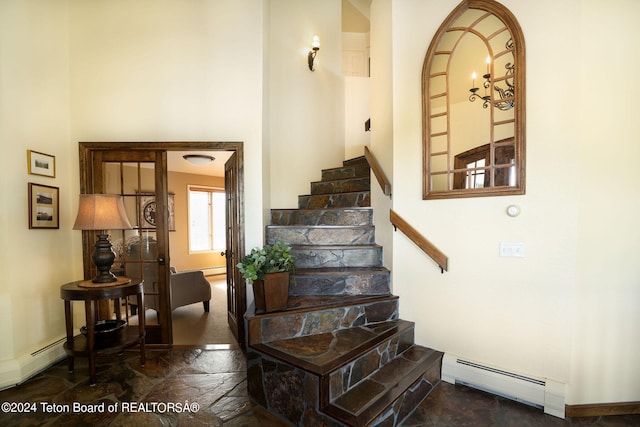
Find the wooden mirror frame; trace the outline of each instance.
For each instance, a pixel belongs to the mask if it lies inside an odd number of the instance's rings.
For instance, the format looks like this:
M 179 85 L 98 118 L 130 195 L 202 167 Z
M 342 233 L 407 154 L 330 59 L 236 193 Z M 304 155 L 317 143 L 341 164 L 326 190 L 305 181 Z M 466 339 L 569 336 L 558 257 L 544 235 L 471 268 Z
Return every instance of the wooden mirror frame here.
M 422 73 L 423 141 L 423 199 L 436 199 L 511 195 L 520 195 L 525 194 L 525 142 L 526 137 L 525 116 L 525 74 L 526 70 L 525 57 L 525 41 L 520 25 L 512 13 L 501 4 L 493 0 L 463 0 L 449 15 L 439 28 L 432 41 L 425 57 Z M 430 83 L 432 64 L 441 40 L 452 26 L 468 9 L 478 9 L 491 13 L 505 24 L 506 28 L 510 31 L 513 42 L 513 55 L 515 68 L 513 82 L 516 89 L 514 94 L 513 143 L 515 174 L 516 182 L 514 186 L 497 186 L 481 188 L 463 189 L 455 189 L 453 185 L 453 175 L 451 162 L 447 161 L 448 190 L 433 190 L 431 186 L 432 177 L 431 164 L 432 153 L 431 148 L 431 104 Z M 452 159 L 455 155 L 451 150 L 451 133 L 449 100 L 447 99 L 446 117 L 447 121 L 447 129 L 446 133 L 447 143 L 446 155 Z M 485 173 L 492 173 L 496 170 L 495 164 L 491 163 Z M 488 145 L 493 148 L 495 142 L 492 131 Z M 449 62 L 454 53 L 454 48 L 449 56 Z M 490 126 L 496 126 L 497 122 L 492 121 Z M 448 63 L 446 75 L 448 79 Z

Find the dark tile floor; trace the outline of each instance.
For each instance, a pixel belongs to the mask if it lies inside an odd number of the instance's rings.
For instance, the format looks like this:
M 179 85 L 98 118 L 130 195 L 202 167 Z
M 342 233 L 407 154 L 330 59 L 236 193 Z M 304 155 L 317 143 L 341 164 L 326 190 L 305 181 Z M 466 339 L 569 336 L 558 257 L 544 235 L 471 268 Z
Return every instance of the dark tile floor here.
M 120 356 L 98 358 L 98 385 L 88 386 L 86 358 L 77 358 L 75 373 L 69 374 L 64 360 L 19 386 L 0 392 L 0 426 L 194 426 L 257 427 L 282 426 L 279 421 L 249 400 L 246 389 L 246 362 L 243 352 L 232 347 L 228 349 L 205 350 L 195 349 L 148 350 L 146 367 L 140 367 L 137 351 L 128 351 Z M 562 420 L 542 413 L 542 411 L 468 388 L 441 383 L 406 423 L 405 427 L 428 426 L 640 426 L 640 415 L 568 419 Z

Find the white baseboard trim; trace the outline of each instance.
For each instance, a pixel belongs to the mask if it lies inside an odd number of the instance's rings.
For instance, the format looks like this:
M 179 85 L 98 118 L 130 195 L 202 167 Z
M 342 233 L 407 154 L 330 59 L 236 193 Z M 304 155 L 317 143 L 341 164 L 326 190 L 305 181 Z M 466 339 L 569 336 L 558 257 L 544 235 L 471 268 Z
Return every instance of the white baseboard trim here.
M 209 277 L 210 276 L 225 275 L 227 271 L 226 270 L 226 266 L 215 266 L 217 267 L 213 267 L 203 268 L 202 270 L 205 275 L 205 276 Z
M 34 352 L 22 354 L 16 358 L 2 361 L 0 361 L 0 390 L 2 390 L 13 387 L 24 382 L 35 375 L 45 370 L 66 357 L 63 346 L 66 339 L 66 336 Z

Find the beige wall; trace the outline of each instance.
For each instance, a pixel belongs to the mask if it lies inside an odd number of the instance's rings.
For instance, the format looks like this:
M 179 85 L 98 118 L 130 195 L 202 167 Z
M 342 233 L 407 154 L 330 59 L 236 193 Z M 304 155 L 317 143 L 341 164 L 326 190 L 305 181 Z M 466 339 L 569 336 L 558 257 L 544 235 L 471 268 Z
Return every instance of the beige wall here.
M 393 87 L 393 208 L 449 256 L 450 270 L 444 274 L 400 233 L 393 234 L 393 291 L 400 296 L 402 317 L 416 321 L 418 342 L 480 362 L 565 383 L 568 404 L 640 401 L 640 371 L 636 355 L 640 350 L 640 268 L 638 263 L 640 232 L 636 219 L 640 199 L 634 164 L 640 153 L 638 121 L 635 117 L 640 59 L 640 34 L 634 18 L 640 15 L 640 2 L 620 0 L 605 3 L 595 0 L 522 2 L 515 0 L 502 1 L 519 19 L 527 44 L 527 195 L 519 196 L 425 201 L 421 199 L 421 68 L 431 37 L 459 0 L 406 0 L 392 3 L 390 28 L 393 35 L 393 79 L 374 90 L 385 91 Z M 524 242 L 526 259 L 498 258 L 500 242 Z M 513 219 L 504 212 L 509 204 L 519 204 L 523 214 Z M 599 85 L 608 74 L 613 85 L 609 91 Z M 605 156 L 616 161 L 601 161 Z M 381 2 L 374 0 L 372 10 Z
M 0 129 L 5 157 L 0 183 L 0 261 L 5 279 L 0 282 L 0 342 L 0 388 L 21 381 L 63 355 L 60 344 L 35 357 L 30 353 L 64 337 L 64 312 L 58 289 L 61 284 L 82 278 L 81 233 L 72 229 L 79 190 L 78 141 L 242 141 L 244 145 L 245 211 L 246 246 L 251 247 L 263 242 L 262 194 L 270 185 L 262 177 L 263 87 L 263 28 L 265 20 L 264 2 L 259 0 L 187 0 L 178 2 L 166 0 L 101 0 L 93 1 L 73 0 L 46 2 L 35 0 L 11 0 L 0 2 L 0 86 Z M 60 187 L 60 230 L 27 230 L 27 183 L 31 181 Z M 56 156 L 58 172 L 55 179 L 27 176 L 26 149 L 38 150 Z
M 175 230 L 169 234 L 170 254 L 170 265 L 175 267 L 178 271 L 210 268 L 225 265 L 225 259 L 220 255 L 220 251 L 203 253 L 189 253 L 188 188 L 189 184 L 215 188 L 224 190 L 224 177 L 218 177 L 169 171 L 168 176 L 168 192 L 174 196 L 174 212 Z M 138 191 L 138 177 L 140 181 L 140 191 L 153 191 L 155 175 L 152 168 L 141 168 L 139 178 L 138 176 L 138 168 L 124 165 L 123 172 L 125 186 L 124 193 L 132 194 Z M 120 184 L 119 164 L 111 164 L 106 176 L 108 181 L 105 193 L 120 193 Z M 132 224 L 136 225 L 136 201 L 132 198 L 124 201 Z M 115 245 L 117 240 L 112 236 L 111 241 Z M 128 188 L 126 183 L 136 183 Z
M 224 178 L 173 172 L 169 172 L 168 181 L 169 192 L 175 194 L 175 209 L 176 231 L 170 233 L 170 260 L 172 266 L 175 266 L 178 271 L 187 270 L 202 269 L 225 265 L 225 258 L 220 255 L 220 251 L 204 253 L 189 253 L 188 228 L 188 185 L 198 185 L 223 189 L 224 191 Z
M 377 56 L 389 61 L 372 64 L 372 147 L 393 182 L 393 202 L 375 192 L 377 240 L 385 245 L 385 263 L 392 268 L 394 292 L 401 296 L 401 315 L 417 323 L 416 338 L 420 343 L 482 362 L 567 383 L 567 404 L 640 401 L 640 371 L 635 356 L 640 350 L 639 229 L 636 218 L 639 190 L 634 172 L 639 150 L 640 123 L 636 118 L 640 33 L 633 19 L 640 15 L 640 3 L 633 0 L 502 1 L 520 20 L 527 45 L 527 192 L 524 196 L 422 201 L 420 72 L 430 38 L 458 0 L 372 1 L 372 62 Z M 0 262 L 4 277 L 0 284 L 0 387 L 22 379 L 62 354 L 59 347 L 34 358 L 30 353 L 63 337 L 64 324 L 59 285 L 81 277 L 81 233 L 71 230 L 79 193 L 78 140 L 232 140 L 245 142 L 246 248 L 262 244 L 265 213 L 270 207 L 290 207 L 323 167 L 334 167 L 344 153 L 340 67 L 339 1 L 249 0 L 138 0 L 57 1 L 11 0 L 0 2 L 0 132 L 5 160 L 0 171 Z M 27 181 L 60 187 L 60 230 L 27 230 Z M 399 233 L 392 233 L 387 216 L 390 205 L 450 257 L 450 271 L 443 274 Z M 57 156 L 57 178 L 28 176 L 25 165 L 27 148 Z M 526 259 L 497 257 L 499 241 L 525 242 Z M 306 51 L 315 32 L 322 38 L 317 72 L 306 70 Z M 508 218 L 503 210 L 512 202 L 523 208 L 520 217 Z
M 0 125 L 0 138 L 3 153 L 0 175 L 0 269 L 3 275 L 0 286 L 0 387 L 20 380 L 44 366 L 51 360 L 63 355 L 59 348 L 56 353 L 32 357 L 31 352 L 64 336 L 64 309 L 59 294 L 59 286 L 75 277 L 74 273 L 81 273 L 81 259 L 75 258 L 72 248 L 80 243 L 80 234 L 71 230 L 73 222 L 71 207 L 77 206 L 78 182 L 77 165 L 77 151 L 69 143 L 69 96 L 68 11 L 66 2 L 4 1 L 0 3 Z M 60 191 L 60 230 L 28 230 L 27 182 L 59 187 Z M 56 178 L 27 175 L 26 149 L 40 151 L 56 157 Z
M 297 195 L 310 193 L 309 182 L 320 180 L 320 169 L 339 166 L 344 158 L 344 119 L 343 82 L 341 62 L 342 49 L 341 15 L 341 0 L 306 1 L 294 0 L 271 0 L 269 14 L 270 25 L 269 42 L 267 107 L 269 131 L 265 134 L 269 141 L 271 198 L 270 205 L 275 208 L 288 208 L 297 207 Z M 321 44 L 314 73 L 310 71 L 307 64 L 307 55 L 314 34 L 318 34 Z
M 386 175 L 388 179 L 392 180 L 392 194 L 396 191 L 393 182 L 394 165 L 393 158 L 393 150 L 394 146 L 393 137 L 393 117 L 392 54 L 392 33 L 391 29 L 392 9 L 392 3 L 388 1 L 378 1 L 374 0 L 371 4 L 371 76 L 370 89 L 372 130 L 370 140 L 370 148 Z M 374 222 L 376 226 L 376 242 L 384 247 L 383 254 L 384 264 L 387 268 L 392 269 L 393 259 L 393 229 L 389 222 L 389 210 L 392 206 L 391 198 L 384 195 L 377 181 L 373 178 L 371 197 L 374 208 Z

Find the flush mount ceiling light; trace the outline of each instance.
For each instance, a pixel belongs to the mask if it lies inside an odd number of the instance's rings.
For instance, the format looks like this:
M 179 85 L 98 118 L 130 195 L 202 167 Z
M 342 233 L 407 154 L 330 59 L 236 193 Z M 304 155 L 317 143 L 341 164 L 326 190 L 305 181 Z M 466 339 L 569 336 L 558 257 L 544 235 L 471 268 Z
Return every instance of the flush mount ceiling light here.
M 209 164 L 215 160 L 215 158 L 211 156 L 207 155 L 197 154 L 186 154 L 188 155 L 183 155 L 183 158 L 187 161 L 195 165 L 205 165 Z

